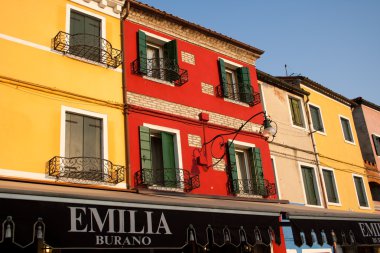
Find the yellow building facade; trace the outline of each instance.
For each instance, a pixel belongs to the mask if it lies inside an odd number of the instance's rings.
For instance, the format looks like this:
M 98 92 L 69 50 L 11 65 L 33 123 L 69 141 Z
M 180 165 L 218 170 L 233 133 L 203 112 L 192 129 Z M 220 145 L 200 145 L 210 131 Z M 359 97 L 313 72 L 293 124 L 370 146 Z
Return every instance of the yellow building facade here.
M 305 115 L 308 119 L 314 144 L 318 159 L 314 172 L 318 186 L 318 192 L 322 200 L 320 205 L 327 208 L 340 210 L 364 212 L 373 212 L 374 208 L 359 144 L 356 133 L 352 114 L 352 110 L 354 102 L 344 97 L 305 77 L 284 77 L 283 79 L 296 85 L 310 93 L 305 99 L 306 111 Z
M 43 0 L 35 1 L 8 1 L 3 3 L 0 18 L 2 25 L 0 29 L 0 53 L 2 57 L 0 64 L 0 108 L 1 112 L 0 137 L 2 144 L 0 148 L 0 178 L 7 179 L 28 180 L 45 182 L 90 184 L 125 188 L 127 175 L 125 171 L 126 159 L 125 151 L 121 57 L 120 22 L 120 14 L 123 1 Z

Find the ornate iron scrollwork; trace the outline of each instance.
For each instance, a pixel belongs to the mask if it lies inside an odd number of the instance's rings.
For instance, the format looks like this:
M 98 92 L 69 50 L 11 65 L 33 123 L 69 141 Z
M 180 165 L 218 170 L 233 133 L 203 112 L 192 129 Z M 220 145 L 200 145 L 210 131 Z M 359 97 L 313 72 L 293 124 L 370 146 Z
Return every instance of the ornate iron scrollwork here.
M 56 156 L 49 160 L 48 164 L 48 168 L 49 176 L 53 176 L 59 179 L 64 179 L 70 181 L 82 183 L 100 182 L 114 184 L 120 183 L 124 180 L 125 166 L 115 165 L 111 162 L 107 160 L 98 158 L 90 157 L 73 157 L 69 158 Z
M 119 50 L 112 47 L 111 43 L 104 39 L 100 37 L 94 35 L 88 34 L 70 34 L 60 31 L 52 40 L 52 48 L 57 51 L 92 61 L 101 63 L 113 68 L 117 68 L 121 64 L 122 60 L 122 52 Z
M 166 168 L 162 169 L 143 169 L 136 172 L 134 176 L 135 178 L 135 186 L 154 186 L 168 188 L 177 188 L 182 189 L 187 192 L 200 187 L 199 175 L 195 175 L 191 176 L 189 171 L 183 169 L 177 168 Z
M 175 85 L 180 86 L 188 82 L 188 71 L 180 68 L 175 60 L 169 58 L 143 59 L 138 58 L 131 63 L 132 74 L 144 75 L 165 81 L 174 82 Z
M 232 100 L 239 101 L 243 103 L 246 103 L 251 106 L 254 106 L 260 103 L 261 101 L 260 93 L 257 92 L 247 93 L 243 91 L 238 90 L 238 84 L 232 84 L 226 83 L 227 90 L 226 94 L 224 94 L 223 89 L 224 88 L 220 85 L 216 87 L 216 92 L 217 96 L 222 97 L 224 97 Z

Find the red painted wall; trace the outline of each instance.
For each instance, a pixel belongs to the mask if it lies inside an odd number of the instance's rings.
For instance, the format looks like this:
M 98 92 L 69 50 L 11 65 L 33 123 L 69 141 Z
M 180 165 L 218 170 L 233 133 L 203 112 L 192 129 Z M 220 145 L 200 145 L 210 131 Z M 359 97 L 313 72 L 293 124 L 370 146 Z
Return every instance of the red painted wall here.
M 250 68 L 251 80 L 254 92 L 258 92 L 256 71 L 253 65 L 248 65 L 216 52 L 166 35 L 146 27 L 125 21 L 125 59 L 127 68 L 137 57 L 137 33 L 139 29 L 170 39 L 177 39 L 179 68 L 187 69 L 189 76 L 189 82 L 180 87 L 174 87 L 142 78 L 141 76 L 133 74 L 130 68 L 126 70 L 126 83 L 128 91 L 168 101 L 209 111 L 245 120 L 254 114 L 263 110 L 261 104 L 251 107 L 246 107 L 226 101 L 222 98 L 202 93 L 201 82 L 216 86 L 220 85 L 217 59 L 221 57 Z M 180 130 L 183 165 L 183 169 L 190 171 L 193 175 L 200 174 L 201 187 L 192 191 L 192 194 L 227 195 L 227 173 L 223 171 L 217 171 L 211 168 L 207 169 L 196 164 L 196 157 L 200 155 L 197 149 L 188 145 L 188 134 L 201 136 L 202 142 L 207 141 L 219 134 L 232 131 L 224 127 L 216 127 L 207 123 L 203 126 L 201 121 L 193 119 L 186 119 L 173 115 L 132 107 L 128 115 L 130 150 L 130 160 L 132 177 L 140 168 L 139 131 L 138 127 L 146 123 Z M 275 183 L 268 144 L 260 135 L 243 132 L 237 136 L 236 140 L 255 144 L 261 151 L 265 178 Z M 181 57 L 181 50 L 195 55 L 195 66 L 181 61 Z M 251 121 L 262 125 L 263 118 L 261 115 Z M 210 147 L 205 158 L 211 165 L 211 158 Z M 226 140 L 232 139 L 232 135 L 224 137 Z

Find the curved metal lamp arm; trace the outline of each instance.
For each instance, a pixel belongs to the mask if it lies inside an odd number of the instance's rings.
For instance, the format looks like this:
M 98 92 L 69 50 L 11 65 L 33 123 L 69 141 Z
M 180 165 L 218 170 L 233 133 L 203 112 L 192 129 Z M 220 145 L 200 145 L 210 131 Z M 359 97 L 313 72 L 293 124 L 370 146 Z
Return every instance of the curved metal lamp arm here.
M 217 158 L 218 160 L 210 165 L 204 167 L 208 168 L 207 169 L 216 165 L 226 156 L 226 152 L 222 152 L 224 153 L 219 157 L 213 154 L 213 148 L 212 148 L 215 144 L 217 139 L 218 139 L 222 140 L 218 143 L 221 149 L 225 144 L 226 143 L 223 136 L 231 135 L 234 134 L 231 143 L 233 143 L 239 133 L 251 120 L 259 115 L 263 114 L 265 120 L 269 120 L 269 123 L 272 123 L 273 121 L 268 118 L 267 118 L 265 110 L 260 112 L 253 115 L 248 119 L 236 130 L 227 133 L 219 134 L 215 136 L 210 140 L 204 143 L 203 143 L 202 147 L 199 151 L 201 154 L 205 147 L 211 143 L 211 153 L 212 157 Z M 273 135 L 271 140 L 270 142 L 274 140 L 275 135 Z M 274 122 L 276 124 L 276 134 L 277 132 L 277 124 Z M 227 148 L 229 148 L 231 144 L 230 145 L 229 143 Z M 261 133 L 261 128 L 260 131 Z

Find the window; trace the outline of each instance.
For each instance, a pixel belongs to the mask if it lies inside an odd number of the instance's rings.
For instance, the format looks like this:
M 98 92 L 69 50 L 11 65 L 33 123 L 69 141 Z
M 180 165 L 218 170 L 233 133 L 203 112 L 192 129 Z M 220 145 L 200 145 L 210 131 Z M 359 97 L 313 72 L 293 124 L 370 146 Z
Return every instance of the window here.
M 143 31 L 138 31 L 138 72 L 144 75 L 165 81 L 173 82 L 179 80 L 180 78 L 178 63 L 177 45 L 177 41 L 175 40 L 170 41 L 166 39 L 158 37 Z
M 300 127 L 305 127 L 303 114 L 301 100 L 297 98 L 293 97 L 289 97 L 289 101 L 293 125 Z
M 60 156 L 64 159 L 64 170 L 68 177 L 74 178 L 89 179 L 99 181 L 103 181 L 103 177 L 106 169 L 104 160 L 108 160 L 107 143 L 107 116 L 102 114 L 95 113 L 73 108 L 62 106 L 61 141 L 61 152 Z
M 254 103 L 253 102 L 253 92 L 250 77 L 249 69 L 246 67 L 238 67 L 220 58 L 218 62 L 221 84 L 219 88 L 219 95 L 232 100 L 239 101 L 250 104 Z
M 259 195 L 266 195 L 268 194 L 265 187 L 260 149 L 239 145 L 235 149 L 235 144 L 230 141 L 228 143 L 228 152 L 230 175 L 231 189 L 232 193 L 238 194 Z
M 372 138 L 375 149 L 375 152 L 377 156 L 380 156 L 380 136 L 378 136 L 374 134 L 372 134 Z
M 302 165 L 301 168 L 303 181 L 307 204 L 310 205 L 314 205 L 319 206 L 320 204 L 319 192 L 318 190 L 317 181 L 315 175 L 315 171 L 313 167 L 310 167 Z
M 183 188 L 182 182 L 183 180 L 183 171 L 180 169 L 178 147 L 179 138 L 177 133 L 173 132 L 164 131 L 161 129 L 156 129 L 146 126 L 140 126 L 139 130 L 140 132 L 140 147 L 141 169 L 143 175 L 144 183 L 148 185 L 177 188 Z
M 360 207 L 369 207 L 368 202 L 364 185 L 363 178 L 360 176 L 358 176 L 354 175 L 353 177 L 356 191 L 358 200 Z
M 326 191 L 327 197 L 329 203 L 333 203 L 338 204 L 339 202 L 339 200 L 336 186 L 334 174 L 333 170 L 327 169 L 322 169 L 324 183 Z
M 71 10 L 70 15 L 70 31 L 69 52 L 70 54 L 85 58 L 92 61 L 100 62 L 101 54 L 101 44 L 100 40 L 102 35 L 101 34 L 101 20 L 92 16 L 79 12 L 75 10 Z
M 309 105 L 311 117 L 312 119 L 313 128 L 315 131 L 324 132 L 324 128 L 321 115 L 320 108 L 317 107 L 313 105 Z
M 343 132 L 344 136 L 344 139 L 349 142 L 351 142 L 353 143 L 354 141 L 351 129 L 350 123 L 348 119 L 341 116 L 340 115 L 340 119 Z

